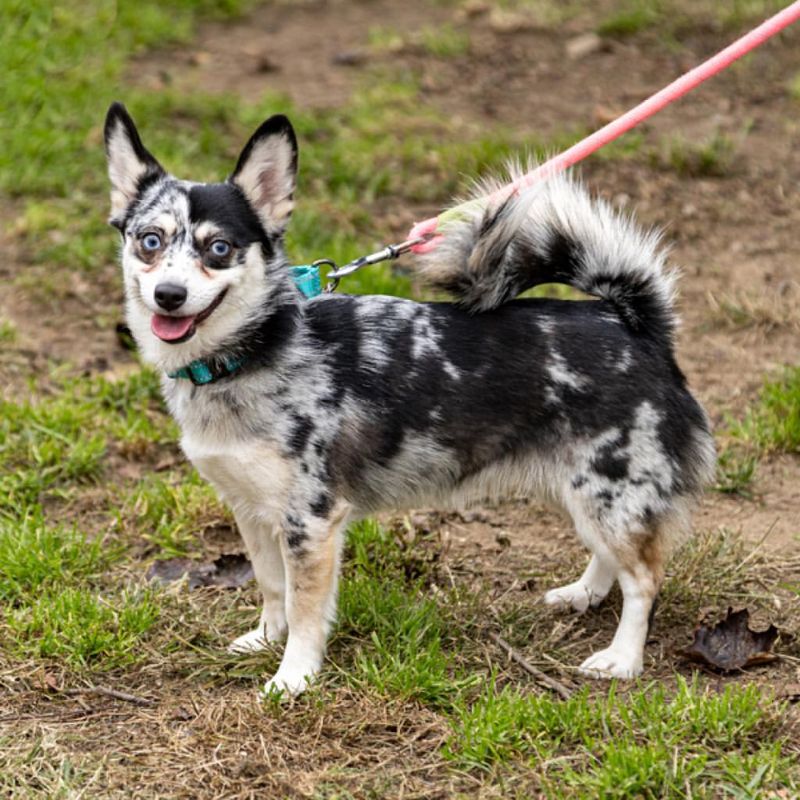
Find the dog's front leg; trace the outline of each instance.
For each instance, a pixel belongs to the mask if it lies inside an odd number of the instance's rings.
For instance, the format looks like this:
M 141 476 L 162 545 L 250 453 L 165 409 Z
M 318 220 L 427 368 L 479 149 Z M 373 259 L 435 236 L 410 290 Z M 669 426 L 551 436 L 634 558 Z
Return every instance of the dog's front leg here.
M 277 673 L 265 686 L 265 693 L 275 688 L 296 695 L 303 691 L 321 667 L 327 637 L 336 614 L 336 594 L 343 533 L 349 508 L 343 504 L 335 508 L 326 520 L 311 514 L 302 516 L 292 513 L 287 515 L 281 542 L 286 572 L 286 609 L 288 625 L 288 637 L 285 652 Z
M 229 651 L 238 653 L 255 652 L 265 649 L 269 643 L 279 641 L 286 635 L 287 627 L 285 607 L 285 573 L 282 553 L 279 541 L 279 532 L 275 527 L 256 520 L 246 514 L 236 514 L 237 526 L 246 546 L 257 582 L 262 593 L 263 605 L 258 627 L 234 640 L 229 647 Z

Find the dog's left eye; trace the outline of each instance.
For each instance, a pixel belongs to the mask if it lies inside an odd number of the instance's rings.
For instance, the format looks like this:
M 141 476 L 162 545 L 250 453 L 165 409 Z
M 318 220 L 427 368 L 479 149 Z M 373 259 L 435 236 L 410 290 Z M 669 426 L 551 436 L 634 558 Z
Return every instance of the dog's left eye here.
M 144 235 L 140 240 L 144 250 L 149 251 L 154 251 L 159 249 L 162 243 L 159 235 L 151 232 Z
M 215 240 L 210 246 L 210 252 L 217 257 L 226 257 L 231 251 L 231 247 L 229 243 L 223 240 Z

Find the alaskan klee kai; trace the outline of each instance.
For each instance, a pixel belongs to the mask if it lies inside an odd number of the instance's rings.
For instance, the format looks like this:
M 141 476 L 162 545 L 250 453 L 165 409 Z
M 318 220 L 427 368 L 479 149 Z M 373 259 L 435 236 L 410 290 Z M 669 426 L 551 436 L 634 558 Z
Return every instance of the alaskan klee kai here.
M 628 678 L 640 674 L 649 620 L 670 546 L 689 530 L 691 504 L 713 473 L 714 449 L 706 415 L 689 391 L 674 358 L 673 280 L 654 234 L 643 232 L 603 203 L 591 201 L 575 181 L 559 176 L 487 208 L 471 210 L 447 228 L 445 239 L 415 267 L 431 284 L 454 295 L 455 303 L 419 303 L 393 297 L 328 294 L 305 300 L 292 280 L 282 241 L 294 204 L 298 144 L 288 119 L 273 115 L 253 134 L 225 183 L 197 183 L 172 177 L 145 148 L 125 107 L 114 103 L 107 114 L 105 137 L 111 183 L 112 224 L 121 232 L 127 319 L 143 358 L 162 372 L 165 400 L 180 426 L 184 453 L 233 510 L 264 599 L 259 626 L 230 645 L 236 651 L 254 651 L 289 634 L 279 670 L 266 685 L 299 694 L 320 668 L 336 607 L 337 583 L 344 531 L 350 521 L 381 510 L 467 503 L 505 496 L 525 496 L 554 502 L 568 513 L 592 558 L 579 580 L 545 594 L 548 605 L 580 611 L 599 604 L 618 580 L 625 603 L 611 646 L 589 655 L 580 667 L 587 676 Z M 597 298 L 592 300 L 514 299 L 529 287 L 550 282 L 567 284 Z

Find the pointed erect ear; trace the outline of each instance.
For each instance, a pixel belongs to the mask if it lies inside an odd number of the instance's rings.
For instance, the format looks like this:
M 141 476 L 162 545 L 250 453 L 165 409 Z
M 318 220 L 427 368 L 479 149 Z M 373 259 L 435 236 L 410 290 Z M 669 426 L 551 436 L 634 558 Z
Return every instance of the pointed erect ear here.
M 105 143 L 111 187 L 111 223 L 118 226 L 122 221 L 127 209 L 136 197 L 140 189 L 144 178 L 156 177 L 166 173 L 158 162 L 144 147 L 134 123 L 126 109 L 121 103 L 115 102 L 110 107 L 106 117 L 104 133 Z
M 297 166 L 297 143 L 294 131 L 288 119 L 282 115 L 275 115 L 266 120 L 253 135 L 242 152 L 235 169 L 229 180 L 240 188 L 259 217 L 266 231 L 273 234 L 283 234 L 294 206 L 293 196 L 296 182 Z

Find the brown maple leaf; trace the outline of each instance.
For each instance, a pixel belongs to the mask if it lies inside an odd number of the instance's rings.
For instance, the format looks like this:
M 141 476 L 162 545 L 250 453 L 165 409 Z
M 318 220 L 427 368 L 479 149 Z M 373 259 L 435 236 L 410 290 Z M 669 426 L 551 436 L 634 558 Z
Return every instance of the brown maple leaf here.
M 772 662 L 778 656 L 770 650 L 780 633 L 773 624 L 763 631 L 753 631 L 749 626 L 749 612 L 746 608 L 735 612 L 729 607 L 726 618 L 711 627 L 701 624 L 695 629 L 693 643 L 687 648 L 678 652 L 690 660 L 726 672 Z

